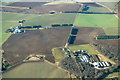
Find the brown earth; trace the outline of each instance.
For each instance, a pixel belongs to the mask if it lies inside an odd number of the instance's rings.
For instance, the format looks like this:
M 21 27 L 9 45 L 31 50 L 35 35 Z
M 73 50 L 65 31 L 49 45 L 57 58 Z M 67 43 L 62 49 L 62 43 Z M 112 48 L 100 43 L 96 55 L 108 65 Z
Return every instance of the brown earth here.
M 6 6 L 0 6 L 3 8 L 0 8 L 1 11 L 8 12 L 14 12 L 18 13 L 23 12 L 27 10 L 29 9 L 27 8 L 35 8 L 35 7 L 43 5 L 44 4 L 48 2 L 15 2 L 13 3 L 12 3 Z M 27 9 L 24 9 L 25 8 Z
M 46 55 L 46 59 L 52 62 L 54 62 L 54 58 L 51 51 L 53 47 L 54 48 L 57 47 L 61 47 L 65 45 L 66 42 L 70 32 L 71 27 L 60 27 L 58 28 L 45 29 L 39 30 L 30 30 L 26 31 L 26 33 L 17 34 L 13 34 L 2 46 L 4 51 L 5 51 L 3 57 L 12 64 L 16 64 L 14 63 L 21 61 L 26 58 L 29 54 L 42 54 Z M 103 34 L 105 34 L 103 29 L 102 28 L 90 27 L 75 27 L 78 29 L 78 33 L 75 41 L 73 45 L 90 44 L 103 44 L 115 47 L 117 47 L 116 42 L 118 40 L 96 40 L 96 35 Z
M 45 5 L 39 6 L 29 10 L 28 10 L 23 13 L 27 13 L 38 14 L 46 14 L 51 12 L 52 11 L 58 12 L 59 14 L 59 12 L 70 11 L 78 11 L 81 6 L 78 4 L 55 4 L 57 5 L 53 4 L 55 5 Z
M 12 8 L 8 7 L 2 8 L 2 11 L 13 12 L 18 12 L 32 14 L 47 14 L 51 12 L 52 11 L 54 11 L 58 13 L 60 12 L 69 11 L 78 11 L 80 9 L 81 5 L 79 4 L 71 4 L 67 3 L 61 4 L 47 5 L 42 5 L 45 3 L 38 2 L 40 3 L 34 2 L 35 3 L 29 2 L 17 2 L 13 3 L 6 6 L 11 6 L 22 7 L 20 8 L 25 7 L 31 7 L 31 9 L 23 9 L 25 10 L 21 9 L 23 10 L 16 8 Z
M 15 13 L 23 12 L 28 9 L 24 9 L 20 8 L 22 9 L 18 8 L 7 7 L 3 7 L 1 8 L 0 9 L 1 11 L 6 12 L 17 12 Z
M 96 36 L 99 35 L 105 35 L 105 33 L 103 29 L 102 28 L 90 27 L 82 27 L 77 29 L 79 29 L 74 45 L 75 43 L 75 45 L 88 44 L 97 44 L 106 45 L 116 48 L 118 48 L 118 43 L 119 45 L 120 41 L 119 39 L 115 40 L 117 39 L 113 40 L 96 40 Z
M 43 5 L 44 4 L 48 2 L 16 2 L 12 3 L 6 6 L 10 6 L 23 7 L 31 7 L 32 8 Z
M 25 32 L 27 33 L 15 34 L 11 35 L 9 39 L 4 43 L 2 47 L 5 52 L 4 53 L 3 57 L 5 57 L 5 59 L 8 59 L 6 60 L 10 62 L 8 63 L 15 64 L 17 62 L 21 61 L 26 58 L 29 54 L 42 54 L 46 55 L 46 59 L 52 62 L 56 62 L 54 60 L 54 58 L 52 54 L 51 49 L 55 47 L 59 47 L 64 46 L 66 42 L 71 28 L 69 27 L 64 28 L 60 27 L 62 28 L 57 28 L 37 30 L 30 30 Z M 17 56 L 18 55 L 20 56 Z
M 79 29 L 76 39 L 74 43 L 76 45 L 87 44 L 92 43 L 90 44 L 94 43 L 94 42 L 96 35 L 103 34 L 105 34 L 103 29 L 102 28 L 90 27 L 79 27 L 81 28 L 77 28 Z
M 114 48 L 119 48 L 120 39 L 116 39 L 118 40 L 96 40 L 95 42 L 98 44 L 106 45 L 110 46 Z

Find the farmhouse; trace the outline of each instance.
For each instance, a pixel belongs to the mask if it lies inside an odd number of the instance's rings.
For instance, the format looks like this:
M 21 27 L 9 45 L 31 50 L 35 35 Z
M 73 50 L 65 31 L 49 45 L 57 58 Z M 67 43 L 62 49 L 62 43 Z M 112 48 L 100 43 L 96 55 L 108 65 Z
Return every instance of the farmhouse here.
M 25 31 L 20 29 L 15 29 L 13 33 L 23 33 Z
M 20 29 L 19 25 L 18 27 L 12 28 L 13 29 L 9 29 L 5 32 L 15 33 L 13 34 L 18 33 L 24 33 L 24 30 Z

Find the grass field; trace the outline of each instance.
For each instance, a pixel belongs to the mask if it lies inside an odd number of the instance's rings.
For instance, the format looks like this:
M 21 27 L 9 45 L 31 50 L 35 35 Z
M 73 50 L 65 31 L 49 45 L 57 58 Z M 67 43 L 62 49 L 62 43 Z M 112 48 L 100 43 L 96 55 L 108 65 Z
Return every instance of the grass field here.
M 85 44 L 87 45 L 81 45 L 69 46 L 69 49 L 73 51 L 76 50 L 85 50 L 89 53 L 87 54 L 98 54 L 98 53 L 95 49 L 94 47 L 89 44 Z
M 41 24 L 43 26 L 48 27 L 46 26 L 51 26 L 51 24 L 61 24 L 68 23 L 69 24 L 74 22 L 76 14 L 57 14 L 53 15 L 46 15 L 32 16 L 32 17 L 27 20 L 29 21 L 26 21 L 25 25 L 40 25 Z
M 28 16 L 27 14 L 17 14 L 17 13 L 4 13 L 2 14 L 2 27 L 0 28 L 0 31 L 2 31 L 2 36 L 0 38 L 2 41 L 0 43 L 1 46 L 7 39 L 11 34 L 8 33 L 5 33 L 6 30 L 9 29 L 10 27 L 15 27 L 18 26 L 18 21 L 23 19 Z M 2 39 L 1 38 L 2 38 Z
M 61 70 L 54 66 L 44 62 L 34 62 L 30 63 L 24 63 L 11 70 L 6 73 L 3 74 L 3 78 L 68 78 L 68 73 L 65 72 Z
M 42 15 L 28 14 L 22 14 L 18 13 L 20 14 L 16 13 L 5 13 L 3 14 L 2 15 L 2 30 L 4 31 L 9 28 L 12 27 L 14 27 L 18 25 L 18 21 L 21 20 L 25 20 L 27 21 L 23 24 L 26 26 L 41 25 L 47 27 L 45 26 L 50 26 L 52 24 L 60 24 L 69 23 L 73 23 L 75 18 L 76 14 L 62 14 L 48 15 L 50 14 Z
M 99 27 L 118 27 L 118 20 L 114 15 L 110 14 L 78 14 L 78 15 L 75 21 L 74 25 L 77 26 L 86 26 Z
M 120 72 L 114 72 L 110 74 L 105 78 L 110 78 L 118 76 L 120 79 L 119 74 L 120 76 Z
M 2 44 L 3 43 L 9 38 L 11 34 L 7 33 L 2 33 L 1 35 L 3 36 L 0 36 L 0 40 L 1 38 L 2 40 L 0 43 L 1 46 Z
M 102 60 L 104 61 L 108 61 L 112 63 L 113 64 L 117 64 L 115 62 L 109 59 L 97 51 L 95 47 L 94 47 L 89 44 L 85 44 L 87 45 L 81 45 L 69 46 L 69 49 L 73 51 L 76 50 L 86 50 L 88 54 L 92 55 L 90 54 L 96 54 L 101 57 Z
M 111 28 L 107 27 L 109 28 L 103 28 L 106 34 L 109 35 L 120 35 L 119 31 L 120 29 L 119 27 L 109 27 Z
M 67 24 L 73 23 L 75 18 L 76 14 L 62 14 L 48 15 L 50 14 L 42 15 L 28 14 L 14 13 L 3 13 L 2 16 L 2 28 L 0 28 L 0 32 L 1 30 L 3 34 L 2 37 L 3 39 L 2 40 L 4 41 L 0 42 L 1 45 L 6 39 L 7 41 L 7 37 L 4 36 L 7 36 L 7 34 L 5 34 L 5 31 L 11 27 L 15 27 L 19 25 L 18 21 L 21 20 L 26 20 L 26 22 L 22 25 L 26 26 L 41 25 L 44 27 L 51 26 L 51 24 L 60 24 L 69 23 Z M 10 35 L 9 33 L 8 36 L 9 35 Z
M 59 49 L 61 48 L 53 48 L 52 51 L 53 55 L 55 58 L 55 62 L 59 62 L 63 59 L 64 55 L 64 52 L 63 54 L 62 50 Z
M 11 2 L 1 2 L 0 5 L 7 5 L 13 3 Z
M 90 6 L 88 10 L 86 11 L 89 12 L 110 12 L 107 8 L 101 7 L 96 7 Z
M 106 6 L 107 6 L 113 10 L 116 8 L 117 1 L 113 2 L 115 1 L 111 2 L 98 2 L 100 3 Z

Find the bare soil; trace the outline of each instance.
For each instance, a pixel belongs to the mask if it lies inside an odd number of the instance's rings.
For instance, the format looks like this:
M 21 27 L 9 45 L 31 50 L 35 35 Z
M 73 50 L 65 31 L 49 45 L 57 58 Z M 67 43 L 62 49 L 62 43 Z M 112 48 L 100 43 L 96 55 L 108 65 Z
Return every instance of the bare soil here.
M 71 28 L 72 27 L 59 27 L 55 28 L 48 29 L 36 30 L 27 30 L 26 33 L 15 34 L 11 35 L 9 39 L 4 43 L 2 47 L 4 51 L 4 53 L 3 57 L 5 57 L 9 63 L 14 64 L 23 60 L 28 56 L 31 54 L 37 54 L 46 55 L 46 59 L 53 63 L 55 62 L 54 58 L 52 54 L 52 48 L 58 47 L 62 47 L 66 44 Z M 100 35 L 104 35 L 105 33 L 103 29 L 102 28 L 90 27 L 75 27 L 78 29 L 78 33 L 75 41 L 73 45 L 90 44 L 102 44 L 112 46 L 117 48 L 118 46 L 117 44 L 119 40 L 96 40 L 96 38 L 95 37 L 100 34 Z
M 10 6 L 23 7 L 31 7 L 32 8 L 43 5 L 44 4 L 48 2 L 16 2 L 12 3 L 6 6 Z
M 30 9 L 24 12 L 25 13 L 39 14 L 46 14 L 52 12 L 50 11 L 54 11 L 58 13 L 60 12 L 69 11 L 78 11 L 81 6 L 78 4 L 58 4 L 54 5 L 44 5 L 36 7 L 32 9 Z
M 18 12 L 16 13 L 20 12 L 18 13 L 22 12 L 21 13 L 36 14 L 48 14 L 53 11 L 57 13 L 63 12 L 66 11 L 78 11 L 80 9 L 81 5 L 79 4 L 70 4 L 66 3 L 62 4 L 46 5 L 42 5 L 46 3 L 43 2 L 17 2 L 13 3 L 6 6 L 12 6 L 21 7 L 21 9 L 19 8 L 20 9 L 16 8 L 8 7 L 2 8 L 3 11 L 12 12 Z M 29 9 L 23 10 L 22 7 L 28 7 L 32 9 Z
M 78 29 L 78 33 L 76 39 L 74 43 L 74 45 L 88 44 L 90 44 L 94 43 L 94 42 L 96 35 L 103 34 L 105 34 L 103 29 L 102 28 L 90 27 L 79 27 Z
M 2 47 L 5 52 L 4 53 L 3 57 L 5 57 L 9 63 L 14 64 L 21 61 L 27 57 L 28 55 L 33 54 L 42 54 L 46 55 L 46 59 L 50 61 L 51 62 L 55 62 L 54 57 L 53 57 L 51 49 L 55 47 L 59 47 L 64 46 L 67 40 L 71 28 L 69 27 L 62 28 L 61 26 L 61 28 L 57 28 L 37 30 L 29 30 L 25 32 L 27 33 L 15 34 L 11 35 L 9 39 L 3 44 L 3 47 Z

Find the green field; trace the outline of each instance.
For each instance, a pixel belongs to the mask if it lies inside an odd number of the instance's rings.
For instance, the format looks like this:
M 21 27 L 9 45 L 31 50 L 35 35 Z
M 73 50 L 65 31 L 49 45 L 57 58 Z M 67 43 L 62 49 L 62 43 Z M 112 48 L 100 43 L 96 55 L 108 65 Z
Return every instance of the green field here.
M 53 15 L 49 14 L 50 15 L 46 14 L 48 15 L 43 15 L 33 16 L 28 19 L 28 21 L 26 21 L 25 25 L 40 25 L 41 24 L 43 26 L 48 27 L 46 26 L 51 26 L 51 24 L 61 24 L 68 23 L 69 24 L 74 22 L 76 14 L 57 14 Z
M 27 14 L 23 14 L 11 13 L 3 13 L 2 16 L 2 25 L 0 29 L 1 32 L 0 32 L 2 35 L 0 38 L 2 41 L 0 43 L 1 46 L 8 38 L 11 34 L 7 33 L 5 33 L 6 30 L 12 27 L 14 27 L 18 26 L 18 21 L 23 19 L 27 17 L 28 15 Z
M 89 44 L 85 44 L 87 45 L 81 45 L 69 46 L 69 49 L 73 51 L 76 50 L 85 50 L 89 53 L 87 54 L 98 54 L 98 53 L 95 49 L 94 47 Z
M 120 72 L 114 72 L 110 74 L 105 78 L 109 78 L 118 76 L 120 79 L 119 74 L 120 76 Z
M 65 72 L 61 70 L 54 66 L 44 62 L 32 62 L 30 63 L 24 63 L 18 66 L 11 70 L 6 73 L 3 74 L 3 78 L 68 78 L 68 73 Z
M 75 21 L 74 25 L 77 26 L 81 26 L 94 27 L 118 27 L 118 20 L 114 15 L 110 14 L 78 14 L 78 15 Z
M 0 5 L 7 5 L 13 3 L 11 2 L 1 2 Z
M 113 2 L 115 1 L 111 2 L 99 2 L 99 3 L 109 7 L 109 8 L 113 10 L 118 7 L 116 5 L 117 3 L 117 1 Z M 120 0 L 118 0 L 118 1 L 119 1 Z
M 53 48 L 52 51 L 53 55 L 55 58 L 55 62 L 59 62 L 63 59 L 64 55 L 64 52 L 63 54 L 62 50 L 59 49 L 61 48 Z
M 109 35 L 120 35 L 119 31 L 120 29 L 119 27 L 109 27 L 111 28 L 107 27 L 109 28 L 103 28 L 106 34 Z
M 11 34 L 7 33 L 2 33 L 1 35 L 3 36 L 0 36 L 0 40 L 1 38 L 2 40 L 0 45 L 2 45 L 2 43 L 3 43 L 9 38 Z
M 77 14 L 57 14 L 51 15 L 47 14 L 43 15 L 27 14 L 15 13 L 3 13 L 2 16 L 2 28 L 0 28 L 0 32 L 1 30 L 3 35 L 2 36 L 3 39 L 2 40 L 4 41 L 0 42 L 0 46 L 5 40 L 7 40 L 8 37 L 4 37 L 8 35 L 4 33 L 6 32 L 5 31 L 10 28 L 13 27 L 15 27 L 19 25 L 18 21 L 21 20 L 26 20 L 26 22 L 22 25 L 26 26 L 41 25 L 44 27 L 52 26 L 50 25 L 53 24 L 61 24 L 68 23 L 69 24 L 74 22 L 76 15 Z M 1 36 L 0 38 L 1 40 Z
M 42 15 L 28 14 L 24 14 L 18 13 L 20 14 L 16 13 L 5 13 L 3 14 L 2 15 L 2 25 L 3 23 L 2 30 L 4 31 L 9 28 L 12 27 L 14 27 L 18 25 L 18 21 L 21 20 L 25 20 L 27 21 L 23 24 L 26 26 L 41 25 L 47 27 L 45 26 L 50 26 L 52 24 L 60 24 L 69 23 L 73 23 L 76 16 L 76 14 L 56 14 L 52 15 L 48 14 Z

